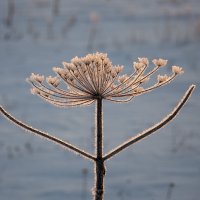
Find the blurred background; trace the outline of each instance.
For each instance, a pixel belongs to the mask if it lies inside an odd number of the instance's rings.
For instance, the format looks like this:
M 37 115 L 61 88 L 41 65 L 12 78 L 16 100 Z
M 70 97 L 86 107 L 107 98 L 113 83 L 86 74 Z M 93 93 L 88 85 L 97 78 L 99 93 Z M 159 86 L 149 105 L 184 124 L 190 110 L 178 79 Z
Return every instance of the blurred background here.
M 105 180 L 105 199 L 114 200 L 136 199 L 141 200 L 198 200 L 200 195 L 200 121 L 199 117 L 200 109 L 199 93 L 200 61 L 200 0 L 192 0 L 97 0 L 0 0 L 0 103 L 17 118 L 37 128 L 51 133 L 74 144 L 79 147 L 93 153 L 94 149 L 94 115 L 95 105 L 81 108 L 59 109 L 30 94 L 30 87 L 25 80 L 33 72 L 47 76 L 53 75 L 52 66 L 61 66 L 62 61 L 69 61 L 75 56 L 82 56 L 96 51 L 106 52 L 114 64 L 125 65 L 124 71 L 129 74 L 132 70 L 132 63 L 139 57 L 147 57 L 151 60 L 159 57 L 170 60 L 168 66 L 161 70 L 161 74 L 171 74 L 171 65 L 178 65 L 183 67 L 185 72 L 169 85 L 158 89 L 146 95 L 138 97 L 133 101 L 127 104 L 115 104 L 104 102 L 104 139 L 105 153 L 127 139 L 157 122 L 170 112 L 179 100 L 189 85 L 193 83 L 197 85 L 197 89 L 190 100 L 175 120 L 165 128 L 106 162 L 107 172 Z M 77 200 L 83 200 L 92 199 L 91 192 L 93 185 L 93 164 L 47 141 L 27 133 L 0 117 L 0 200 L 19 200 L 23 199 L 36 200 L 60 200 L 64 199 Z

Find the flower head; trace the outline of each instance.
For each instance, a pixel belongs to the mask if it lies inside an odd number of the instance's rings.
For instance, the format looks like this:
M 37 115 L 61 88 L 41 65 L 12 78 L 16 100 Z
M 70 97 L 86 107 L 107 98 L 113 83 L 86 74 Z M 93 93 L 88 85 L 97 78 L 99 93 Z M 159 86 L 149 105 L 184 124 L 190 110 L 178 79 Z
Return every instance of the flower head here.
M 183 69 L 181 67 L 177 66 L 172 66 L 172 71 L 176 74 L 180 74 L 184 73 Z
M 31 88 L 31 92 L 33 95 L 38 94 L 40 94 L 40 91 L 36 88 Z
M 125 82 L 128 78 L 129 77 L 125 74 L 123 75 L 118 77 L 119 84 L 120 83 L 121 83 Z
M 52 77 L 50 76 L 46 78 L 46 81 L 51 85 L 55 87 L 57 87 L 60 83 L 60 79 L 57 77 Z
M 130 74 L 118 75 L 123 71 L 123 66 L 113 65 L 105 53 L 95 53 L 93 54 L 89 54 L 84 57 L 76 57 L 72 59 L 70 63 L 63 62 L 63 68 L 54 66 L 53 71 L 58 75 L 54 77 L 48 76 L 45 83 L 44 76 L 32 73 L 29 79 L 28 79 L 32 86 L 31 92 L 41 97 L 45 100 L 54 105 L 64 107 L 80 105 L 87 105 L 92 103 L 99 98 L 117 102 L 127 102 L 136 96 L 145 93 L 170 82 L 178 74 L 183 72 L 182 68 L 175 66 L 172 67 L 173 74 L 169 76 L 165 75 L 164 76 L 158 75 L 156 80 L 159 80 L 149 87 L 144 87 L 152 75 L 162 66 L 166 66 L 167 61 L 160 58 L 152 61 L 155 66 L 147 72 L 146 71 L 149 66 L 149 62 L 147 58 L 138 58 L 138 61 L 133 63 L 134 71 Z
M 167 81 L 168 77 L 169 78 L 166 74 L 164 75 L 158 75 L 157 77 L 158 83 L 161 83 Z
M 32 73 L 30 77 L 30 80 L 35 81 L 41 83 L 44 81 L 44 76 L 42 75 Z
M 162 67 L 166 65 L 167 64 L 167 60 L 165 60 L 160 58 L 158 59 L 153 59 L 152 62 L 156 65 L 154 66 Z
M 148 59 L 144 57 L 140 58 L 139 56 L 138 58 L 139 62 L 145 65 L 148 65 L 149 63 Z

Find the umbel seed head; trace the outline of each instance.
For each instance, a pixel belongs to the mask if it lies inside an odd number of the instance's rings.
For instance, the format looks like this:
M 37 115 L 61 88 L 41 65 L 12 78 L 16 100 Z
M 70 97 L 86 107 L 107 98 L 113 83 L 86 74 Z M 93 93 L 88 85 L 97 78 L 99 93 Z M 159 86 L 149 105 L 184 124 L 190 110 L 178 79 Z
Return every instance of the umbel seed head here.
M 123 66 L 116 65 L 112 65 L 112 63 L 105 53 L 98 53 L 89 54 L 84 57 L 76 57 L 71 60 L 71 62 L 63 62 L 63 68 L 59 67 L 53 67 L 53 71 L 57 74 L 55 77 L 50 76 L 45 79 L 43 75 L 35 74 L 33 72 L 28 80 L 32 86 L 31 93 L 39 96 L 48 102 L 56 106 L 65 107 L 83 105 L 89 105 L 99 98 L 115 102 L 127 102 L 139 95 L 143 94 L 168 83 L 174 79 L 177 75 L 183 73 L 182 67 L 172 66 L 172 75 L 158 75 L 157 79 L 153 85 L 149 87 L 145 87 L 145 85 L 153 74 L 162 67 L 167 66 L 167 60 L 161 59 L 153 59 L 152 62 L 154 66 L 146 72 L 149 67 L 149 60 L 144 57 L 140 58 L 135 62 L 133 64 L 133 72 L 127 76 L 127 74 L 119 75 L 123 70 Z

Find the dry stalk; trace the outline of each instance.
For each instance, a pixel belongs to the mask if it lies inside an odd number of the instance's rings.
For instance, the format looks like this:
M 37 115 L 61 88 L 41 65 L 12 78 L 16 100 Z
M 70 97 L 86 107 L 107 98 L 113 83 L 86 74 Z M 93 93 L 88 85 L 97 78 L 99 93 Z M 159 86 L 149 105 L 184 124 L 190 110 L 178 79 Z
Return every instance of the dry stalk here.
M 190 97 L 195 88 L 195 85 L 191 85 L 177 105 L 170 114 L 166 116 L 163 120 L 126 141 L 108 153 L 104 155 L 103 148 L 103 111 L 102 107 L 103 99 L 118 103 L 121 102 L 128 102 L 137 96 L 148 92 L 159 87 L 169 83 L 179 74 L 183 72 L 182 68 L 177 66 L 172 66 L 172 70 L 173 74 L 171 76 L 163 75 L 157 75 L 157 81 L 153 86 L 146 88 L 141 87 L 156 71 L 167 64 L 167 60 L 159 59 L 153 59 L 154 68 L 145 74 L 145 71 L 149 64 L 148 58 L 138 58 L 138 62 L 134 62 L 134 72 L 130 75 L 117 76 L 123 70 L 123 66 L 113 66 L 106 54 L 97 53 L 95 54 L 90 54 L 85 57 L 72 59 L 71 63 L 63 62 L 64 69 L 56 67 L 52 68 L 58 75 L 55 77 L 46 77 L 46 83 L 44 83 L 44 76 L 36 74 L 32 74 L 28 80 L 32 86 L 31 93 L 38 95 L 44 100 L 56 106 L 64 108 L 75 106 L 82 106 L 92 104 L 95 100 L 96 104 L 96 121 L 95 156 L 79 148 L 48 133 L 36 129 L 16 119 L 4 109 L 0 107 L 1 114 L 15 124 L 29 132 L 47 139 L 73 152 L 94 162 L 95 170 L 95 182 L 93 190 L 95 200 L 103 200 L 104 194 L 104 179 L 106 171 L 105 166 L 105 161 L 111 158 L 130 146 L 157 131 L 174 119 Z M 65 90 L 59 87 L 61 79 L 67 84 L 68 88 Z

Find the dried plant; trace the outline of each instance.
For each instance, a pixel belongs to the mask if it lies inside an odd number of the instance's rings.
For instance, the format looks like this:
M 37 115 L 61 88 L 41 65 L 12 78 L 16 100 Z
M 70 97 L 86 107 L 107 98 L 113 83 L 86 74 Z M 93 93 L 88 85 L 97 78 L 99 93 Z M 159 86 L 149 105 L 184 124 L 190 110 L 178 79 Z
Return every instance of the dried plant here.
M 155 83 L 151 86 L 144 86 L 151 76 L 158 70 L 167 65 L 167 60 L 161 59 L 154 59 L 152 62 L 155 66 L 146 72 L 146 71 L 149 66 L 149 62 L 147 58 L 138 58 L 138 61 L 133 63 L 133 73 L 129 75 L 126 74 L 119 76 L 124 67 L 119 65 L 113 66 L 106 54 L 100 53 L 96 53 L 94 54 L 88 54 L 87 56 L 80 58 L 76 57 L 72 59 L 70 63 L 63 62 L 64 68 L 54 67 L 53 71 L 57 74 L 54 78 L 50 76 L 46 78 L 46 82 L 44 76 L 37 74 L 33 74 L 28 78 L 28 82 L 32 85 L 31 92 L 46 101 L 56 106 L 67 108 L 73 106 L 84 106 L 92 104 L 94 101 L 96 104 L 96 130 L 95 147 L 96 155 L 93 155 L 65 141 L 63 141 L 49 134 L 33 128 L 16 119 L 1 107 L 0 108 L 2 114 L 7 118 L 19 126 L 35 134 L 48 139 L 88 159 L 93 161 L 95 165 L 95 174 L 94 197 L 95 200 L 102 200 L 104 192 L 104 178 L 106 171 L 104 162 L 117 154 L 131 145 L 141 140 L 161 128 L 172 120 L 178 113 L 183 106 L 187 101 L 195 88 L 195 84 L 190 86 L 183 97 L 173 111 L 162 120 L 160 122 L 129 139 L 106 154 L 103 153 L 103 124 L 102 101 L 106 100 L 118 103 L 131 101 L 134 97 L 151 91 L 159 87 L 170 83 L 175 77 L 183 72 L 182 68 L 177 66 L 172 66 L 172 75 L 158 75 Z

